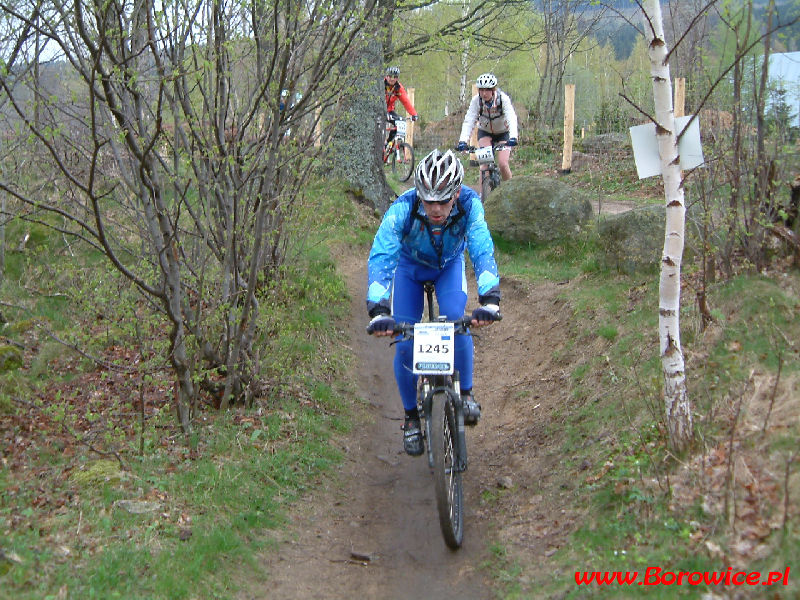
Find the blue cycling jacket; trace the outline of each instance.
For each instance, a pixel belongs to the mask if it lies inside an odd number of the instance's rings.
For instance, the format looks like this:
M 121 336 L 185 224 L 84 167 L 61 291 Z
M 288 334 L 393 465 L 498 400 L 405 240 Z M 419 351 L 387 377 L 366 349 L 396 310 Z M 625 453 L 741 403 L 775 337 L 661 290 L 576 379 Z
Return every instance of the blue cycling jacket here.
M 391 284 L 400 256 L 429 267 L 441 269 L 460 256 L 467 249 L 473 265 L 478 288 L 479 302 L 484 303 L 499 303 L 500 297 L 498 268 L 494 258 L 494 244 L 484 217 L 484 209 L 478 194 L 468 186 L 462 185 L 460 195 L 444 225 L 434 227 L 429 224 L 422 203 L 418 202 L 416 189 L 412 188 L 396 199 L 386 212 L 375 236 L 368 260 L 368 278 L 367 307 L 371 317 L 381 313 L 390 314 Z

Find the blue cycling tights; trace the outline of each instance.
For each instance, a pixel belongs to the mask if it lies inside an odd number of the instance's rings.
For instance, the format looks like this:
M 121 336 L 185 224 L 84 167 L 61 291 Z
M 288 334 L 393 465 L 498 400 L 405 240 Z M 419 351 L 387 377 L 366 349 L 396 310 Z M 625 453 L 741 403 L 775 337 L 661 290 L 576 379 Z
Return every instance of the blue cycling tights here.
M 394 276 L 392 298 L 392 315 L 397 322 L 415 323 L 421 321 L 424 305 L 424 281 L 433 281 L 440 314 L 451 320 L 461 318 L 464 314 L 468 295 L 465 271 L 465 261 L 463 254 L 441 270 L 421 265 L 401 256 Z M 412 373 L 413 341 L 404 341 L 396 344 L 396 351 L 394 362 L 395 375 L 404 408 L 410 410 L 416 408 L 416 376 Z M 468 390 L 472 389 L 473 369 L 473 340 L 471 335 L 455 335 L 455 368 L 459 371 L 461 389 Z

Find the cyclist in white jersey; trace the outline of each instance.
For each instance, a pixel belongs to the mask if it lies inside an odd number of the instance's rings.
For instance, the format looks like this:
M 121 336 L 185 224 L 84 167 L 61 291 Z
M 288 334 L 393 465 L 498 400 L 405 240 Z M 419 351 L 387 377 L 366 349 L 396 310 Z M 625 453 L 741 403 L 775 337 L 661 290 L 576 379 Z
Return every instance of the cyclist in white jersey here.
M 477 135 L 479 147 L 495 146 L 502 142 L 511 147 L 516 146 L 518 142 L 518 121 L 517 116 L 509 96 L 499 88 L 496 76 L 491 73 L 486 73 L 479 76 L 476 81 L 478 92 L 472 99 L 464 119 L 457 148 L 460 152 L 468 148 L 467 142 L 477 123 L 478 128 Z M 510 151 L 496 153 L 495 158 L 503 180 L 508 180 L 512 178 L 509 162 Z

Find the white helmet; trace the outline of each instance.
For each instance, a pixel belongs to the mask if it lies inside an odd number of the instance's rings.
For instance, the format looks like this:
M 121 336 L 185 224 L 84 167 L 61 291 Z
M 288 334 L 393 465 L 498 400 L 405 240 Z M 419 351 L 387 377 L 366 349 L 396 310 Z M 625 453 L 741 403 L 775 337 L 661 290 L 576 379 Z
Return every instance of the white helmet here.
M 395 77 L 399 76 L 400 70 L 398 66 L 391 66 L 386 69 L 386 75 L 389 76 L 395 76 Z
M 477 88 L 482 89 L 492 89 L 497 87 L 497 78 L 491 73 L 484 73 L 477 78 L 476 82 Z
M 420 161 L 415 171 L 415 182 L 417 194 L 425 202 L 448 202 L 460 188 L 463 180 L 464 170 L 460 161 L 450 149 L 443 154 L 437 149 L 435 149 Z

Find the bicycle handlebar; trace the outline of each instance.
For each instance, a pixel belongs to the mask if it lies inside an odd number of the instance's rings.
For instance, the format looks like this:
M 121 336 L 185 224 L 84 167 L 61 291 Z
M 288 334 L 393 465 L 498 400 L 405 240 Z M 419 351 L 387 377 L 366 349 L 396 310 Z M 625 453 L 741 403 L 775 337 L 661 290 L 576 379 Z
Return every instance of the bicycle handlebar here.
M 454 324 L 454 332 L 457 334 L 468 334 L 471 327 L 473 318 L 471 314 L 466 314 L 462 317 L 453 321 L 444 321 L 442 322 Z M 412 339 L 414 331 L 414 323 L 400 322 L 395 324 L 392 335 L 402 335 L 404 340 Z M 502 314 L 497 312 L 495 321 L 502 321 Z M 373 334 L 369 329 L 367 326 L 367 334 Z
M 511 150 L 512 147 L 507 145 L 506 143 L 502 143 L 492 147 L 493 152 L 508 150 Z M 467 146 L 462 152 L 474 152 L 482 147 L 471 146 Z M 457 145 L 456 147 L 457 151 Z
M 443 321 L 446 323 L 453 323 L 455 332 L 457 334 L 466 334 L 471 326 L 472 316 L 466 313 L 464 316 L 454 321 Z M 402 335 L 407 339 L 413 338 L 414 327 L 415 323 L 396 323 L 393 333 L 396 335 Z

